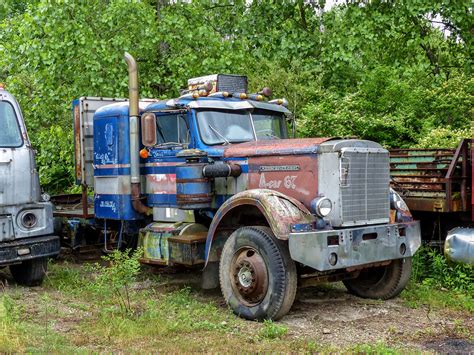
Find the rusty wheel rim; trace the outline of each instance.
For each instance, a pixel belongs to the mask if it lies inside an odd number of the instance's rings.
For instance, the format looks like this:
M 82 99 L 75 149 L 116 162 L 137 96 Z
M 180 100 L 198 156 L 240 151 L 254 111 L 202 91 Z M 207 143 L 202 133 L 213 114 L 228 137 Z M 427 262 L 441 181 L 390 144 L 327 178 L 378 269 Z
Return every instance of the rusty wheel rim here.
M 252 306 L 261 302 L 267 293 L 268 287 L 268 272 L 266 264 L 263 258 L 255 249 L 249 247 L 245 247 L 240 249 L 234 254 L 231 271 L 232 286 L 234 293 L 239 299 L 239 301 L 248 306 Z

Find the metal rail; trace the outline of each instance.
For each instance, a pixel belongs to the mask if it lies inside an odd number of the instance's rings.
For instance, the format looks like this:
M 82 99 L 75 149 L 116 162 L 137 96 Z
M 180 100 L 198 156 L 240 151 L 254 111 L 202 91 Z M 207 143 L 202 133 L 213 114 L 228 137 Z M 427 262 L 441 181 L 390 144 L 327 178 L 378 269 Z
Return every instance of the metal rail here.
M 468 201 L 471 193 L 471 171 L 470 150 L 471 140 L 463 139 L 455 149 L 390 149 L 390 159 L 392 187 L 403 195 L 410 209 L 414 211 L 445 212 L 464 212 L 470 210 L 471 206 Z

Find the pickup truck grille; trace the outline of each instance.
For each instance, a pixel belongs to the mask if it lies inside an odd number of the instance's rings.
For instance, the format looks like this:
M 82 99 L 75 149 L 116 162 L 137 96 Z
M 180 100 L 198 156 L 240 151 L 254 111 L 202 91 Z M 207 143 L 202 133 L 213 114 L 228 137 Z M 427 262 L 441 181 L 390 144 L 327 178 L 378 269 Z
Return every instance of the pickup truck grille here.
M 344 149 L 340 157 L 340 190 L 341 216 L 342 226 L 367 224 L 384 223 L 388 221 L 389 211 L 389 155 L 387 151 L 378 151 L 351 149 Z

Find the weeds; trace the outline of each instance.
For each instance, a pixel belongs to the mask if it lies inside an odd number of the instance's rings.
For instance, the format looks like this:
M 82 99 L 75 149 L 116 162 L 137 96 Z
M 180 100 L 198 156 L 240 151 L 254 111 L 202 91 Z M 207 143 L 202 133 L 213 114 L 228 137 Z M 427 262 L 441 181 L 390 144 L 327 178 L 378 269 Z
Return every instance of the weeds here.
M 48 273 L 44 283 L 44 286 L 53 288 L 63 292 L 71 294 L 77 291 L 83 291 L 88 283 L 86 279 L 83 274 L 83 270 L 72 267 L 69 263 L 65 262 L 61 264 L 56 264 L 50 260 L 48 267 L 49 272 Z M 87 264 L 86 267 L 87 270 Z
M 287 334 L 288 330 L 288 328 L 287 327 L 273 322 L 273 321 L 269 320 L 265 320 L 263 323 L 263 327 L 261 328 L 259 333 L 259 337 L 265 339 L 280 339 Z
M 423 245 L 413 258 L 413 279 L 425 285 L 442 288 L 450 290 L 474 293 L 474 267 L 466 264 L 457 264 L 449 262 L 444 256 L 435 249 Z
M 474 299 L 471 297 L 474 292 L 474 269 L 471 265 L 456 264 L 448 262 L 444 256 L 434 249 L 426 246 L 422 246 L 413 258 L 413 269 L 412 280 L 402 295 L 408 306 L 415 308 L 421 305 L 429 305 L 430 307 L 441 308 L 449 307 L 455 309 L 474 311 Z
M 135 282 L 140 270 L 140 264 L 139 260 L 142 255 L 142 250 L 139 249 L 132 253 L 129 249 L 124 252 L 116 250 L 107 256 L 102 258 L 109 263 L 109 267 L 104 267 L 98 264 L 93 265 L 91 270 L 96 276 L 94 282 L 90 284 L 90 289 L 94 292 L 106 298 L 111 297 L 119 306 L 123 316 L 129 316 L 134 313 L 132 309 L 130 293 L 131 285 Z
M 17 309 L 15 307 L 13 299 L 8 296 L 9 295 L 5 295 L 0 298 L 0 352 L 7 352 L 13 349 L 17 351 L 24 351 L 23 344 L 23 335 L 19 328 L 17 323 L 18 317 Z
M 397 354 L 398 352 L 397 350 L 389 347 L 382 342 L 378 341 L 380 342 L 378 342 L 374 344 L 360 344 L 356 345 L 350 349 L 350 353 L 361 354 Z
M 171 352 L 248 351 L 281 352 L 296 351 L 311 352 L 315 351 L 334 352 L 338 350 L 304 337 L 288 335 L 288 327 L 278 322 L 266 321 L 262 323 L 244 321 L 234 315 L 230 310 L 219 306 L 206 296 L 207 301 L 202 301 L 203 295 L 187 287 L 172 292 L 160 290 L 162 283 L 139 272 L 138 254 L 116 252 L 106 257 L 107 267 L 96 264 L 81 267 L 69 264 L 52 264 L 45 284 L 46 288 L 28 295 L 31 301 L 25 301 L 25 289 L 19 288 L 7 290 L 8 294 L 0 298 L 0 351 L 33 352 L 67 352 L 78 351 L 100 352 L 118 349 L 127 352 Z M 434 283 L 422 281 L 420 260 L 416 261 L 414 275 L 420 283 L 413 280 L 403 296 L 408 303 L 415 307 L 424 304 L 453 307 L 474 310 L 474 301 L 467 291 L 443 291 Z M 382 343 L 353 345 L 343 351 L 365 353 L 392 353 L 396 351 Z M 460 321 L 446 323 L 446 332 L 467 338 L 469 329 Z M 389 328 L 389 332 L 393 334 L 397 328 Z

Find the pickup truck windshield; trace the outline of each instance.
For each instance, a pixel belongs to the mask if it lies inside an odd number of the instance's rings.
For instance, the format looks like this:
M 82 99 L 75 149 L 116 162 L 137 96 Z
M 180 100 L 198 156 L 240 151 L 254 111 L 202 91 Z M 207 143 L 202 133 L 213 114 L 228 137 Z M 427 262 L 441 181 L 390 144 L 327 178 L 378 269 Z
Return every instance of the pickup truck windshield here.
M 22 140 L 20 131 L 15 112 L 12 105 L 8 102 L 0 101 L 0 147 L 18 147 L 22 145 Z
M 199 129 L 203 142 L 210 145 L 237 143 L 259 140 L 278 139 L 287 138 L 286 120 L 283 114 L 266 110 L 254 109 L 256 110 L 223 110 L 219 111 L 211 110 L 205 110 L 197 112 L 197 117 Z

